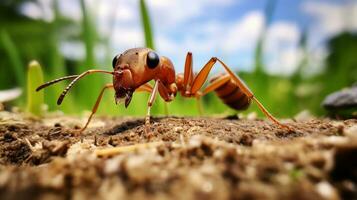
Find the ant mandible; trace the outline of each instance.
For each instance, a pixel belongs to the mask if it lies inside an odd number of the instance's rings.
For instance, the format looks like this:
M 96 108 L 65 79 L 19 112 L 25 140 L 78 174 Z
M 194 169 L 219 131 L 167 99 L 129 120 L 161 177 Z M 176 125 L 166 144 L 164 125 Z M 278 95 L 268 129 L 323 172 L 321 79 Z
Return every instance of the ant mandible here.
M 60 78 L 45 83 L 37 88 L 36 92 L 55 83 L 65 80 L 74 79 L 63 91 L 57 100 L 57 104 L 60 105 L 67 93 L 77 81 L 87 75 L 94 73 L 99 73 L 112 74 L 114 83 L 106 84 L 101 91 L 92 110 L 92 112 L 85 125 L 80 131 L 81 134 L 87 127 L 97 110 L 105 89 L 114 88 L 115 92 L 115 103 L 124 101 L 125 107 L 128 107 L 135 91 L 145 91 L 150 93 L 147 112 L 145 119 L 145 130 L 148 134 L 150 130 L 150 111 L 153 104 L 158 93 L 167 102 L 172 101 L 175 97 L 177 92 L 180 92 L 183 97 L 191 98 L 192 97 L 199 98 L 210 92 L 215 91 L 219 98 L 228 106 L 236 110 L 242 110 L 247 108 L 250 104 L 251 100 L 255 101 L 262 112 L 273 122 L 279 126 L 286 129 L 291 130 L 288 126 L 281 123 L 267 111 L 241 79 L 223 62 L 219 58 L 213 57 L 208 61 L 198 74 L 193 74 L 192 63 L 192 53 L 188 52 L 186 57 L 184 73 L 175 75 L 175 70 L 173 65 L 169 58 L 163 56 L 159 56 L 156 52 L 148 48 L 132 48 L 114 57 L 112 64 L 114 71 L 96 70 L 88 70 L 79 75 L 73 75 Z M 214 65 L 217 61 L 223 66 L 227 73 L 218 76 L 211 80 L 209 85 L 205 89 L 200 90 L 207 79 L 209 73 Z M 154 87 L 147 82 L 155 80 Z

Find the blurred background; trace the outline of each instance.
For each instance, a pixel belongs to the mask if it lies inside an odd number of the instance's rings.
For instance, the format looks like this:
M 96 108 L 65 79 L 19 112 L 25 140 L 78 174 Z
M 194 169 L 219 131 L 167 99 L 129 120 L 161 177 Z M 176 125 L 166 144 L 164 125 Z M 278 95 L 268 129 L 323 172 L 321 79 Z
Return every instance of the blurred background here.
M 357 80 L 357 0 L 297 0 L 293 1 L 263 0 L 257 1 L 235 0 L 82 0 L 0 0 L 0 91 L 17 87 L 24 89 L 21 97 L 10 104 L 24 108 L 26 104 L 26 76 L 28 63 L 35 59 L 42 65 L 45 81 L 67 75 L 78 74 L 90 68 L 112 70 L 111 63 L 114 56 L 129 48 L 147 46 L 153 48 L 161 55 L 168 56 L 173 62 L 177 72 L 182 72 L 187 51 L 193 52 L 194 68 L 197 72 L 213 56 L 219 57 L 243 78 L 263 104 L 277 117 L 291 117 L 303 110 L 308 110 L 316 115 L 325 115 L 321 103 L 328 93 L 353 85 Z M 102 74 L 94 74 L 83 79 L 74 87 L 61 106 L 56 106 L 56 99 L 68 82 L 61 83 L 45 90 L 45 101 L 50 111 L 59 110 L 71 114 L 79 114 L 91 109 L 103 85 L 112 81 L 110 76 Z M 105 94 L 98 113 L 112 115 L 132 115 L 143 116 L 146 112 L 148 94 L 135 94 L 131 105 L 126 110 L 123 105 L 116 106 L 114 102 L 114 93 L 111 91 Z M 168 104 L 169 115 L 199 115 L 195 100 L 177 97 L 175 101 Z M 220 114 L 234 114 L 235 112 L 227 107 L 212 93 L 202 99 L 205 115 Z M 155 102 L 153 113 L 157 115 L 164 114 L 165 106 L 161 99 Z M 222 68 L 217 64 L 210 76 L 223 72 Z M 245 113 L 255 111 L 261 115 L 254 103 Z

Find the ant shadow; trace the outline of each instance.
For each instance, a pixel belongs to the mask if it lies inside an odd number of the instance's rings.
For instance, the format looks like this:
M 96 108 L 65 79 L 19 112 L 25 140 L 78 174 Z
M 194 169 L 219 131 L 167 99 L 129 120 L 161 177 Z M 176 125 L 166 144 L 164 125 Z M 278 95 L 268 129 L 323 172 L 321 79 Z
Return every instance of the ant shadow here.
M 114 127 L 110 129 L 105 131 L 103 134 L 108 135 L 113 135 L 120 134 L 128 130 L 134 129 L 145 125 L 145 120 L 143 119 L 136 119 L 132 120 L 126 121 L 114 126 Z M 166 117 L 151 117 L 150 120 L 151 124 L 154 122 L 159 122 Z

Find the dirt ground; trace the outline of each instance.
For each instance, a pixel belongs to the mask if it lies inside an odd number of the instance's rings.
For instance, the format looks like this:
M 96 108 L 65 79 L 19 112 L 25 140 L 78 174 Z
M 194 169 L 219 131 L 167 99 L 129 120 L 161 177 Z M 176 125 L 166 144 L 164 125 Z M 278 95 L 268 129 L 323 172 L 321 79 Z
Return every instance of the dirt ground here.
M 328 119 L 284 120 L 295 131 L 289 132 L 275 126 L 271 122 L 257 119 L 239 119 L 235 117 L 219 118 L 195 118 L 167 117 L 153 118 L 151 127 L 152 133 L 150 138 L 144 131 L 143 118 L 95 118 L 90 128 L 81 135 L 76 135 L 76 131 L 84 124 L 86 118 L 81 118 L 62 116 L 49 116 L 39 119 L 16 113 L 0 112 L 0 199 L 207 199 L 357 199 L 357 120 L 332 121 Z

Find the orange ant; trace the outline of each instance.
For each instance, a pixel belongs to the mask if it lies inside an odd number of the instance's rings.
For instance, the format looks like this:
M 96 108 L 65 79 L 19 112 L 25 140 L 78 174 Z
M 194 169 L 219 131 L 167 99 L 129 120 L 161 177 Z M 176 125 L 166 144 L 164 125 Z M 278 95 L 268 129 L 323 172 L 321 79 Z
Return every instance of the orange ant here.
M 192 53 L 189 52 L 186 57 L 184 73 L 176 75 L 174 67 L 171 61 L 167 57 L 161 56 L 151 49 L 147 48 L 132 48 L 114 57 L 112 64 L 114 71 L 96 70 L 88 70 L 79 75 L 73 75 L 60 78 L 45 83 L 37 88 L 36 92 L 55 83 L 65 80 L 74 79 L 64 90 L 58 99 L 57 104 L 60 105 L 67 93 L 77 81 L 87 75 L 94 73 L 99 73 L 112 74 L 114 83 L 106 84 L 100 93 L 89 117 L 85 125 L 80 131 L 80 133 L 86 129 L 91 119 L 96 112 L 105 90 L 113 87 L 115 91 L 115 103 L 124 101 L 125 107 L 128 107 L 135 91 L 145 91 L 150 93 L 147 112 L 145 120 L 145 131 L 149 134 L 150 126 L 150 111 L 158 92 L 166 102 L 172 101 L 175 97 L 177 92 L 180 92 L 183 97 L 192 97 L 199 98 L 214 90 L 220 99 L 227 105 L 236 110 L 242 110 L 247 108 L 250 104 L 252 100 L 256 102 L 262 112 L 272 121 L 279 126 L 286 129 L 291 130 L 288 126 L 282 124 L 267 111 L 241 79 L 224 63 L 216 57 L 212 57 L 201 70 L 198 74 L 193 74 L 192 63 Z M 208 86 L 204 89 L 200 90 L 207 79 L 209 73 L 214 65 L 218 61 L 228 73 L 213 78 Z M 155 80 L 154 87 L 147 82 Z

